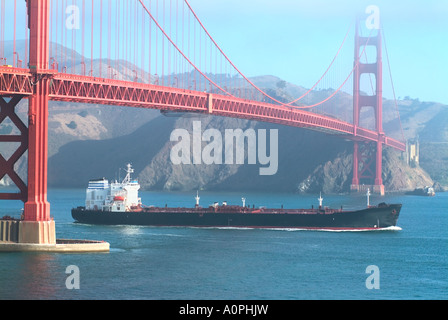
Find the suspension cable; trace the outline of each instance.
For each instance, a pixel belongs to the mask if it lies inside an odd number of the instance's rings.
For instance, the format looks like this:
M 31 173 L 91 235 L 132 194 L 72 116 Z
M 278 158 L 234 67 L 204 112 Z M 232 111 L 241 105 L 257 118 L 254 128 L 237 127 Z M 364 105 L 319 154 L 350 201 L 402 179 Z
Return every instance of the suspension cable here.
M 399 112 L 398 107 L 395 90 L 393 81 L 392 76 L 390 62 L 387 47 L 386 41 L 384 33 L 384 29 L 382 27 L 381 31 L 382 31 L 383 40 L 386 53 L 386 55 L 388 66 L 389 73 L 392 89 L 396 111 L 398 118 L 400 126 L 401 133 L 403 141 L 405 141 L 405 139 L 401 121 Z

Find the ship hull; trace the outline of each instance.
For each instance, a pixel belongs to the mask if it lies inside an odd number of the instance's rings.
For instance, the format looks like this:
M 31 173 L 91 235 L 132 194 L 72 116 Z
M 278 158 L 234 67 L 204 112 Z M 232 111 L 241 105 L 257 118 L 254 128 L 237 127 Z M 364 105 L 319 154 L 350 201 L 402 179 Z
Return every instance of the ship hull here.
M 76 222 L 90 224 L 113 225 L 134 225 L 157 226 L 188 227 L 223 227 L 246 228 L 280 228 L 346 230 L 368 230 L 388 228 L 396 226 L 402 204 L 391 204 L 354 211 L 336 211 L 329 213 L 323 210 L 305 211 L 300 213 L 283 210 L 260 212 L 227 212 L 223 209 L 219 212 L 189 209 L 184 210 L 164 208 L 153 208 L 149 210 L 143 210 L 136 212 L 109 212 L 90 210 L 80 207 L 72 209 L 72 216 Z

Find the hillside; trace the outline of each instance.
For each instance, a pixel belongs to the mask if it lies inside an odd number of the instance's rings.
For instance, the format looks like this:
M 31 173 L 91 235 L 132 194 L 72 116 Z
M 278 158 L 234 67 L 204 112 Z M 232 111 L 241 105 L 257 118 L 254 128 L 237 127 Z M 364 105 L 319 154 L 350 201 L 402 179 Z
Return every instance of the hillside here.
M 218 190 L 274 190 L 286 192 L 317 192 L 321 190 L 327 193 L 348 192 L 352 177 L 352 143 L 314 131 L 246 120 L 219 117 L 187 115 L 183 117 L 170 117 L 158 116 L 132 133 L 115 138 L 105 140 L 77 141 L 66 145 L 49 160 L 49 182 L 52 186 L 63 187 L 70 186 L 83 187 L 91 177 L 104 176 L 110 178 L 118 178 L 119 174 L 118 168 L 123 168 L 126 162 L 132 162 L 143 188 L 153 190 L 193 190 L 197 189 Z M 191 132 L 194 121 L 201 121 L 203 130 L 213 128 L 224 134 L 225 129 L 239 128 L 245 130 L 249 128 L 258 129 L 277 129 L 279 134 L 279 169 L 275 176 L 262 176 L 258 175 L 259 165 L 248 165 L 246 160 L 244 165 L 172 165 L 169 155 L 173 144 L 170 140 L 170 134 L 176 128 L 185 128 Z M 386 149 L 383 156 L 384 170 L 383 178 L 387 190 L 392 191 L 410 190 L 425 185 L 432 185 L 435 181 L 421 168 L 412 168 L 406 165 L 401 153 Z M 267 86 L 279 98 L 290 99 L 290 92 L 303 93 L 305 89 L 288 83 L 282 91 L 276 86 L 280 79 L 272 76 L 256 77 L 253 80 Z M 415 129 L 416 123 L 412 116 L 413 110 L 405 109 L 403 126 L 404 132 L 423 132 L 424 123 L 418 122 L 422 128 Z M 397 135 L 401 130 L 392 116 L 387 114 L 385 126 L 391 128 L 391 135 Z M 344 93 L 336 97 L 339 101 L 339 107 L 351 104 L 351 97 Z M 407 102 L 400 100 L 400 108 L 407 108 Z M 421 108 L 437 108 L 432 103 Z M 321 97 L 316 92 L 316 99 Z
M 407 98 L 399 101 L 399 108 L 404 134 L 407 139 L 411 139 L 418 138 L 420 145 L 420 167 L 427 172 L 436 183 L 448 190 L 448 106 L 432 102 L 421 102 L 417 99 Z
M 130 135 L 104 141 L 73 142 L 61 148 L 60 152 L 49 160 L 49 183 L 55 186 L 84 186 L 90 178 L 100 176 L 112 178 L 117 177 L 118 169 L 123 167 L 126 162 L 132 162 L 138 174 L 140 182 L 145 189 L 182 190 L 202 189 L 215 190 L 263 190 L 294 191 L 298 182 L 306 178 L 308 172 L 312 171 L 317 164 L 321 164 L 336 156 L 340 150 L 348 146 L 346 142 L 311 131 L 251 121 L 216 117 L 190 118 L 178 118 L 158 117 Z M 278 173 L 273 176 L 259 176 L 259 165 L 249 165 L 246 160 L 244 165 L 233 164 L 229 165 L 173 165 L 170 160 L 170 151 L 173 144 L 170 140 L 170 135 L 174 128 L 192 128 L 192 121 L 201 121 L 203 128 L 213 128 L 223 132 L 228 128 L 255 129 L 278 129 L 279 140 Z M 65 170 L 69 167 L 75 168 L 72 173 Z M 326 152 L 320 152 L 321 148 Z

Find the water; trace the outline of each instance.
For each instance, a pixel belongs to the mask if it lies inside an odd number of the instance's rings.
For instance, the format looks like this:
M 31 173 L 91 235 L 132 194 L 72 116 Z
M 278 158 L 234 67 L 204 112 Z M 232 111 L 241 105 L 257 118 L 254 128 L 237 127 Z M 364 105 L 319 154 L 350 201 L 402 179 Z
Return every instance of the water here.
M 73 223 L 69 209 L 84 203 L 85 190 L 50 190 L 51 213 L 56 219 L 57 238 L 104 240 L 111 244 L 110 254 L 0 253 L 0 299 L 221 299 L 293 300 L 302 299 L 448 299 L 448 193 L 438 193 L 436 197 L 400 196 L 372 197 L 371 202 L 402 202 L 403 207 L 399 220 L 400 231 L 349 232 L 333 232 L 313 231 L 209 229 L 124 226 L 93 226 Z M 317 206 L 317 196 L 301 196 L 290 194 L 201 193 L 201 205 L 207 205 L 214 202 L 227 200 L 229 204 L 241 204 L 241 196 L 245 196 L 248 205 L 291 208 Z M 194 193 L 171 193 L 141 192 L 143 203 L 174 206 L 194 206 Z M 365 196 L 325 196 L 324 204 L 334 207 L 342 205 L 347 209 L 365 206 Z M 79 268 L 80 289 L 68 290 L 66 268 L 72 264 Z M 379 289 L 366 289 L 366 279 L 371 275 L 365 271 L 370 264 L 379 268 Z M 20 203 L 2 201 L 0 209 L 0 216 L 13 211 L 18 215 Z

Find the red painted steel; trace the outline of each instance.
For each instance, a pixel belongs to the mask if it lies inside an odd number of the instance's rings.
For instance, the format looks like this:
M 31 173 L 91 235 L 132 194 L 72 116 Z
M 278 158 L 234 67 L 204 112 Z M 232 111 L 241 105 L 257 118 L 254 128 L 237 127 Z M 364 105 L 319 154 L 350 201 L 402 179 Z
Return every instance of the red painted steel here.
M 50 100 L 135 107 L 150 108 L 164 110 L 188 112 L 209 112 L 208 93 L 154 85 L 107 79 L 58 73 L 51 77 L 49 96 Z M 379 137 L 377 132 L 329 117 L 314 113 L 282 106 L 221 95 L 213 94 L 212 104 L 213 108 L 213 114 L 218 115 L 279 123 L 290 126 L 327 129 L 336 134 L 346 134 L 344 138 L 361 141 L 375 141 L 382 140 L 385 145 L 403 151 L 405 150 L 405 143 L 389 137 Z M 9 96 L 20 93 L 28 96 L 32 94 L 32 76 L 23 69 L 18 73 L 12 68 L 4 68 L 0 74 L 0 91 L 4 95 Z M 11 80 L 6 84 L 1 79 L 13 79 L 17 83 L 28 84 L 13 87 L 9 84 Z
M 33 94 L 32 84 L 33 80 L 31 74 L 28 69 L 24 69 L 14 68 L 4 66 L 0 66 L 0 96 L 4 96 L 23 95 L 28 96 Z
M 24 213 L 25 221 L 50 221 L 50 205 L 47 199 L 47 167 L 48 145 L 48 126 L 49 74 L 48 70 L 49 60 L 49 28 L 50 0 L 27 0 L 27 6 L 29 18 L 30 34 L 30 62 L 29 60 L 30 71 L 34 79 L 33 85 L 34 89 L 33 95 L 29 98 L 29 116 L 28 131 L 29 135 L 28 148 L 28 196 L 24 208 Z
M 382 121 L 382 42 L 380 29 L 376 36 L 362 37 L 359 34 L 359 26 L 357 21 L 355 33 L 355 62 L 353 86 L 353 115 L 354 135 L 357 136 L 364 133 L 371 135 L 371 132 L 367 133 L 365 129 L 359 128 L 361 109 L 369 107 L 374 109 L 375 123 L 375 134 L 371 136 L 371 140 L 376 142 L 375 146 L 364 146 L 364 152 L 361 152 L 359 143 L 355 141 L 353 156 L 353 177 L 351 190 L 359 190 L 360 180 L 367 177 L 370 181 L 365 184 L 373 184 L 375 191 L 384 194 L 384 189 L 382 175 L 382 152 L 383 144 L 388 145 L 403 151 L 404 144 L 386 137 L 383 131 Z M 375 94 L 370 96 L 361 95 L 360 90 L 360 82 L 362 74 L 374 74 L 376 82 Z M 376 49 L 377 61 L 374 63 L 361 63 L 360 58 L 360 49 L 367 46 L 374 46 Z M 364 172 L 370 172 L 371 174 L 366 176 Z
M 208 93 L 162 86 L 124 81 L 59 73 L 55 73 L 51 78 L 49 100 L 135 107 L 150 108 L 164 110 L 188 112 L 209 112 L 209 106 Z M 213 114 L 241 118 L 280 123 L 290 126 L 320 128 L 332 131 L 335 134 L 346 134 L 343 138 L 361 141 L 376 141 L 381 140 L 383 144 L 401 151 L 405 151 L 405 144 L 395 139 L 378 134 L 378 132 L 363 128 L 358 125 L 345 122 L 318 114 L 293 108 L 221 95 L 213 94 L 212 104 Z M 33 78 L 29 70 L 13 68 L 0 68 L 0 94 L 6 96 L 18 94 L 29 96 L 33 93 L 32 88 Z M 354 107 L 354 117 L 359 125 L 359 116 Z M 361 100 L 367 101 L 366 97 L 362 97 Z M 48 73 L 56 71 L 49 69 Z M 359 100 L 355 98 L 354 103 Z
M 221 95 L 155 85 L 91 77 L 62 74 L 57 74 L 52 79 L 50 87 L 50 100 L 135 107 L 184 112 L 213 113 L 215 115 L 277 123 L 290 126 L 325 130 L 326 132 L 336 134 L 343 134 L 345 138 L 363 141 L 378 141 L 379 137 L 377 132 L 363 128 L 356 127 L 349 123 L 330 117 L 289 107 Z M 406 146 L 400 141 L 390 138 L 384 139 L 380 137 L 381 141 L 386 145 L 404 151 Z
M 15 165 L 26 151 L 28 148 L 28 128 L 16 114 L 15 109 L 19 102 L 22 100 L 23 96 L 15 95 L 8 102 L 2 97 L 0 97 L 0 125 L 8 117 L 20 132 L 20 135 L 0 135 L 0 142 L 20 143 L 20 144 L 13 154 L 6 160 L 0 153 L 0 180 L 6 175 L 8 175 L 18 188 L 20 192 L 18 193 L 0 193 L 0 199 L 7 200 L 21 200 L 25 202 L 27 198 L 27 185 L 16 172 L 14 168 Z

